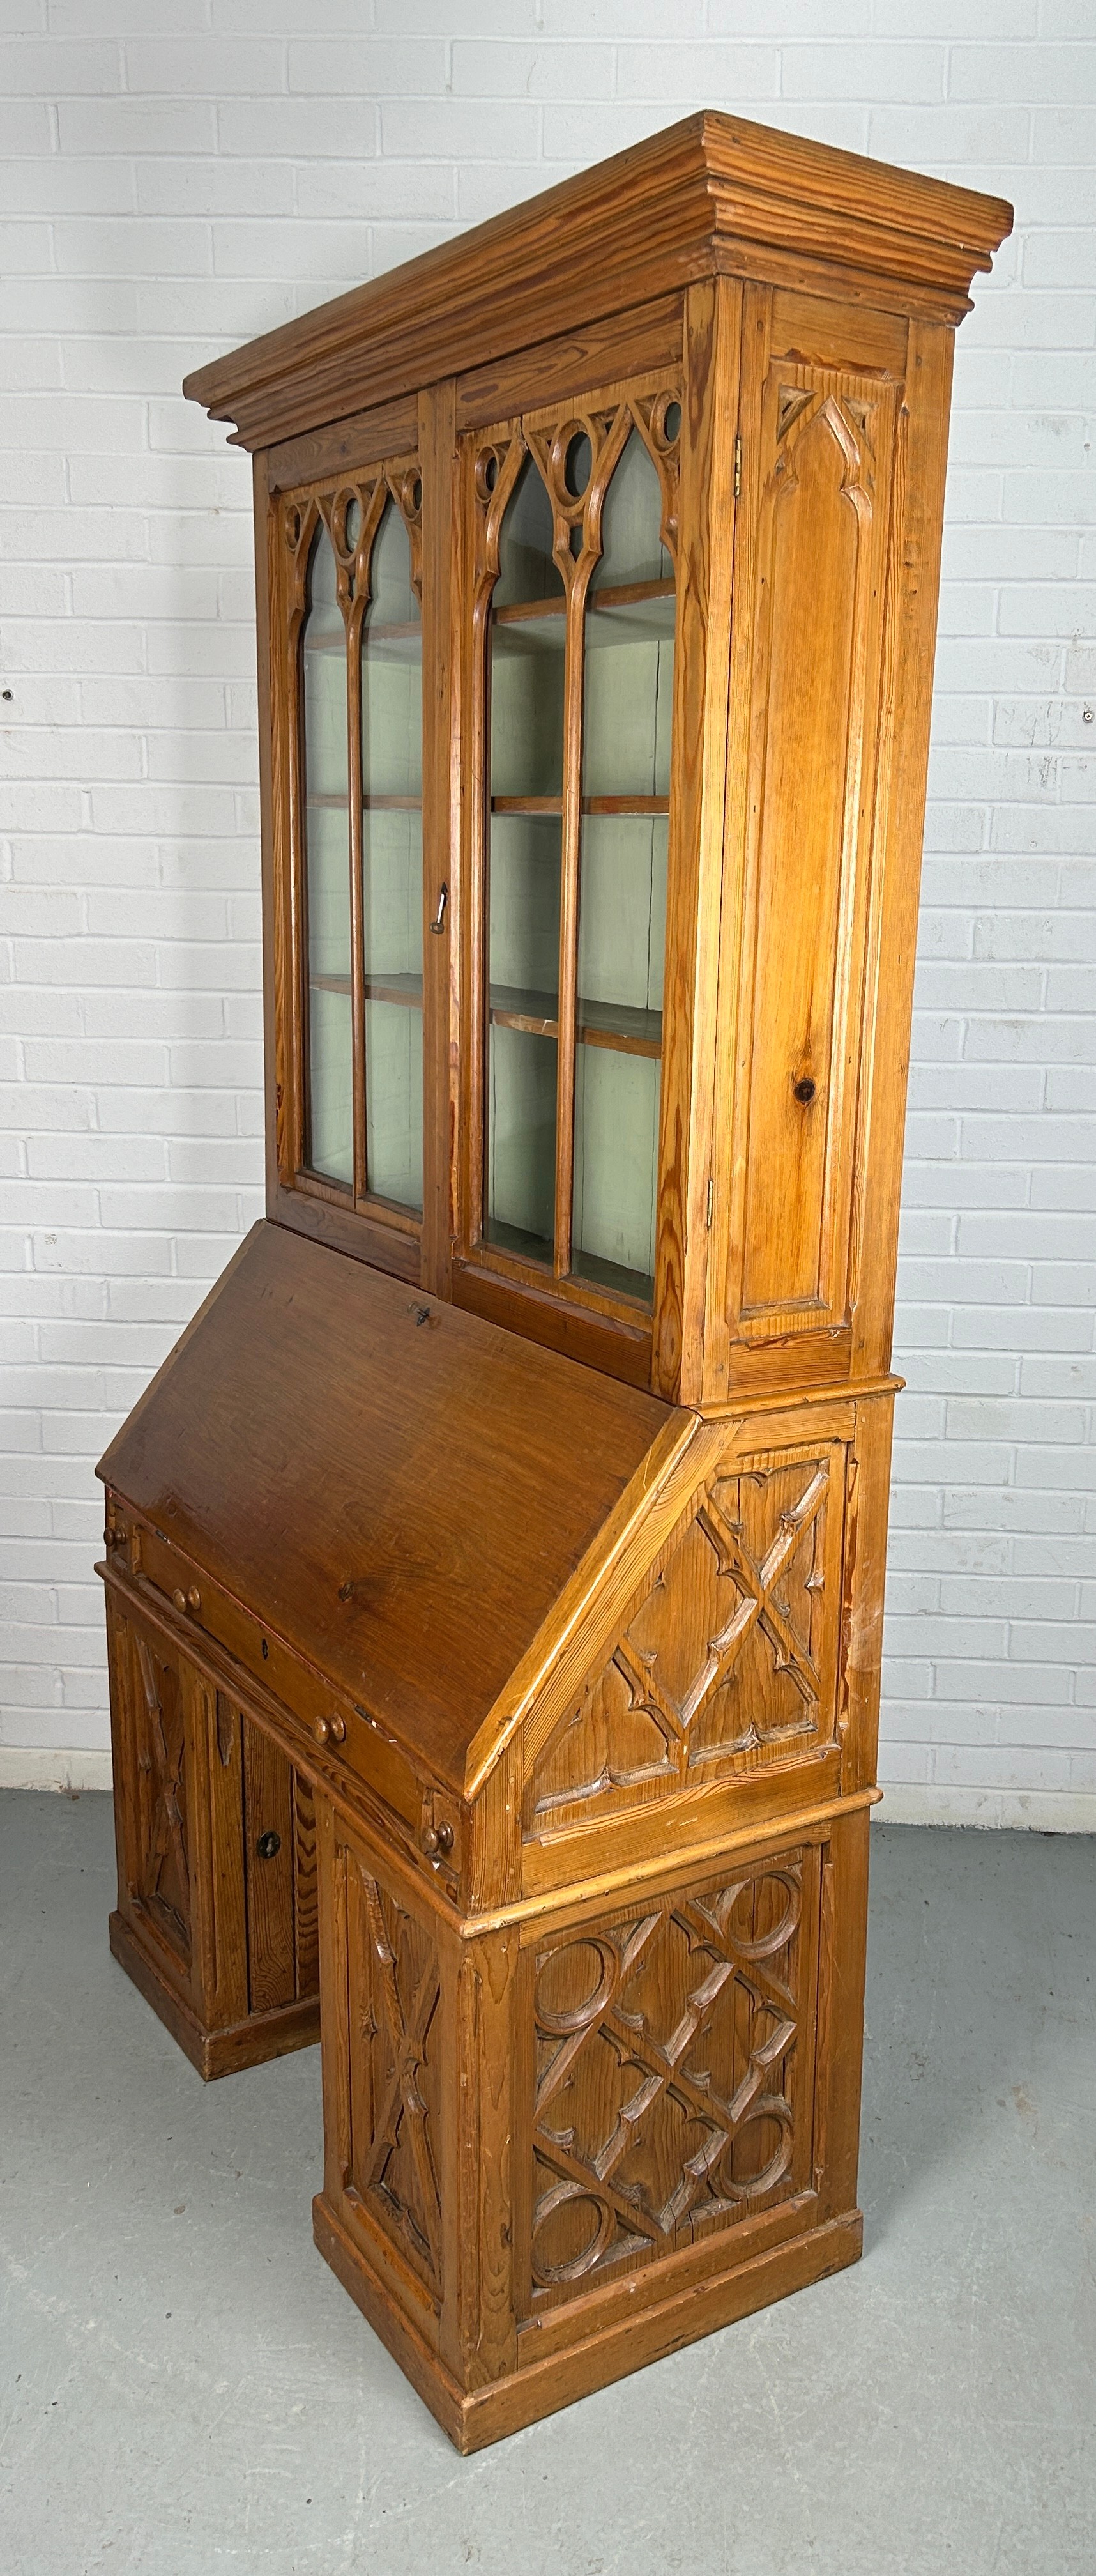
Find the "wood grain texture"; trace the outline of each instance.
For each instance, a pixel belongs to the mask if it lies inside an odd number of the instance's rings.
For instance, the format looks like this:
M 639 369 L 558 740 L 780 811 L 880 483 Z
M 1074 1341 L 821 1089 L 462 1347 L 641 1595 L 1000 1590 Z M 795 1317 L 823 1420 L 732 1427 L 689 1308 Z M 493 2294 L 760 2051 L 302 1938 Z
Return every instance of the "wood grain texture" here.
M 267 1224 L 256 1228 L 224 1288 L 159 1383 L 106 1454 L 102 1475 L 198 1565 L 244 1599 L 282 1642 L 320 1666 L 378 1727 L 423 1755 L 460 1793 L 467 1746 L 667 1418 L 660 1404 L 446 1307 L 409 1297 L 401 1285 Z M 269 1406 L 272 1383 L 281 1389 L 278 1415 Z
M 702 114 L 212 366 L 186 386 L 255 449 L 269 1209 L 107 1452 L 107 1595 L 119 1885 L 111 1948 L 205 2076 L 314 2038 L 321 1989 L 325 2165 L 315 2241 L 459 2448 L 469 2451 L 855 2258 L 869 1819 L 875 1776 L 893 1378 L 887 1373 L 954 324 L 1012 216 L 1002 203 L 720 115 Z M 399 948 L 369 985 L 362 871 L 367 809 L 412 810 L 414 778 L 365 771 L 360 644 L 373 542 L 401 517 L 423 618 L 423 978 Z M 302 662 L 311 550 L 322 529 L 334 566 L 322 643 L 346 692 L 347 774 L 311 780 L 316 808 L 346 808 L 351 953 L 312 980 L 349 998 L 355 1129 L 311 1154 Z M 365 1013 L 376 999 L 424 1012 L 423 1215 L 368 1194 Z M 537 1186 L 498 1210 L 487 1033 L 556 1050 L 555 1167 L 545 1161 L 552 1085 L 530 1079 L 513 1117 Z M 584 1100 L 652 1101 L 662 1059 L 658 1154 L 636 1115 L 607 1123 L 591 1234 Z M 653 1251 L 624 1226 L 626 1156 L 658 1197 Z M 637 821 L 649 835 L 641 973 L 628 947 Z M 528 939 L 491 937 L 528 878 Z M 394 669 L 413 634 L 405 603 L 382 630 Z M 665 985 L 654 842 L 668 835 Z M 600 832 L 617 852 L 600 884 L 584 866 Z M 673 622 L 673 742 L 662 692 Z
M 424 1100 L 422 1282 L 434 1294 L 448 1298 L 451 1233 L 450 1178 L 456 1099 L 454 967 L 459 953 L 459 913 L 455 894 L 459 876 L 459 770 L 460 744 L 459 657 L 455 647 L 458 618 L 454 555 L 458 540 L 453 386 L 451 380 L 421 398 L 418 437 L 423 480 L 423 927 Z
M 676 656 L 667 901 L 667 938 L 656 1261 L 653 1381 L 663 1394 L 691 1403 L 698 1401 L 703 1381 L 703 1324 L 714 1178 L 712 1156 L 714 1022 L 724 835 L 737 416 L 741 329 L 741 290 L 715 280 L 691 289 L 686 308 L 679 576 L 679 648 Z
M 724 1399 L 743 1373 L 741 1357 L 772 1344 L 779 1369 L 796 1379 L 795 1340 L 814 1346 L 814 1366 L 835 1376 L 848 1365 L 857 1288 L 861 1178 L 855 1147 L 872 1036 L 867 968 L 881 883 L 874 829 L 887 566 L 898 475 L 894 383 L 868 367 L 856 312 L 845 319 L 845 369 L 771 353 L 772 297 L 762 288 L 747 289 L 742 411 L 742 498 L 737 529 L 728 844 L 716 1051 L 716 1165 L 727 1177 L 716 1193 L 704 1368 L 705 1400 Z M 797 337 L 807 342 L 810 318 L 803 312 Z
M 628 309 L 636 297 L 636 244 L 641 243 L 644 296 L 658 298 L 723 263 L 765 274 L 766 260 L 849 268 L 883 283 L 878 302 L 936 311 L 954 322 L 966 310 L 969 281 L 1011 227 L 1011 209 L 1000 201 L 706 110 L 383 277 L 193 373 L 183 389 L 216 417 L 231 418 L 244 445 L 271 443 L 445 377 L 483 366 L 537 340 Z
M 206 2078 L 314 2041 L 318 2035 L 318 1977 L 313 1949 L 295 1950 L 297 1902 L 314 1903 L 314 1852 L 296 1841 L 292 1825 L 293 1775 L 286 1753 L 256 1729 L 247 1729 L 235 1704 L 176 1642 L 169 1623 L 131 1607 L 116 1581 L 108 1590 L 119 1857 L 118 1907 L 111 1919 L 111 1948 Z M 272 1830 L 279 1820 L 289 1825 L 272 1881 L 252 1858 L 260 1815 Z

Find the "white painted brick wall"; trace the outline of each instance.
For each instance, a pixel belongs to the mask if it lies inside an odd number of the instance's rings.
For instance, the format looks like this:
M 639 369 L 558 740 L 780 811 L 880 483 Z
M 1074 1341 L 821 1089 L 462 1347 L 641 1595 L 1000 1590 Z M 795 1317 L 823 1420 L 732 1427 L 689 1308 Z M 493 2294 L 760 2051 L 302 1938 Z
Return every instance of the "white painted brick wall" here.
M 94 1775 L 107 1730 L 93 1461 L 261 1205 L 258 867 L 248 466 L 178 393 L 184 370 L 706 102 L 1013 197 L 1018 228 L 959 336 L 896 1356 L 910 1386 L 899 1407 L 882 1767 L 910 1813 L 1096 1821 L 1096 1228 L 1092 1184 L 1096 858 L 1094 854 L 1096 266 L 1093 255 L 1096 59 L 1091 0 L 923 0 L 912 17 L 905 0 L 492 0 L 251 0 L 0 0 L 4 395 L 2 957 L 4 1742 L 8 1776 Z

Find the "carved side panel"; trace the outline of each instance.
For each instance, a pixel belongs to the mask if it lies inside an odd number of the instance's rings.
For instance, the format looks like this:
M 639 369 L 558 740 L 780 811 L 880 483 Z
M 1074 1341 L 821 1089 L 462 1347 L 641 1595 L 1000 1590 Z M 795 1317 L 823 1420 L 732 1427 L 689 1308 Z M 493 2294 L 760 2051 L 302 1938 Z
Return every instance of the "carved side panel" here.
M 185 1968 L 191 1967 L 192 1913 L 186 1813 L 186 1734 L 181 1676 L 175 1660 L 168 1658 L 154 1634 L 125 1623 L 135 1777 L 132 1811 L 136 1832 L 129 1860 L 132 1894 Z
M 350 2161 L 346 2187 L 390 2235 L 439 2302 L 441 2290 L 441 2232 L 439 2191 L 440 1973 L 436 1947 L 424 1925 L 403 1908 L 350 1849 L 346 1857 L 346 1919 L 350 2080 Z
M 810 1989 L 815 1947 L 818 1853 L 797 1848 L 706 1885 L 634 1907 L 621 1917 L 546 1941 L 530 1962 L 527 1992 L 535 2046 L 528 2312 L 769 2209 L 810 2182 L 813 2028 Z
M 834 1741 L 842 1553 L 848 1449 L 845 1440 L 825 1440 L 747 1454 L 720 1468 L 706 1484 L 629 1607 L 607 1660 L 563 1717 L 533 1769 L 525 1801 L 524 1834 L 539 1837 L 585 1818 L 676 1794 L 715 1772 L 748 1773 Z
M 741 616 L 752 624 L 740 904 L 727 917 L 739 927 L 719 1002 L 729 1130 L 717 1143 L 716 1166 L 731 1175 L 720 1219 L 725 1261 L 725 1329 L 731 1340 L 751 1344 L 847 1326 L 855 1299 L 854 1154 L 861 1067 L 888 535 L 895 473 L 897 388 L 870 375 L 779 359 L 760 388 L 759 416 L 747 433 L 743 489 L 753 555 Z

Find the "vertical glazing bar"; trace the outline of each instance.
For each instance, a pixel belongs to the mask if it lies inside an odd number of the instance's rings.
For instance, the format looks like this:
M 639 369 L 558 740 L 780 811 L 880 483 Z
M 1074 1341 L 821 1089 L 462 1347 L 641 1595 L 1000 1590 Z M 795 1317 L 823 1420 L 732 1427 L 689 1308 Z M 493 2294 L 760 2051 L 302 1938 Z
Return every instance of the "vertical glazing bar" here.
M 356 1203 L 364 1199 L 368 1189 L 366 1133 L 365 968 L 363 908 L 363 800 L 361 733 L 361 632 L 368 591 L 364 582 L 359 581 L 359 593 L 347 621 L 347 690 L 351 972 L 353 1144 L 353 1189 Z
M 570 1273 L 574 1145 L 575 1068 L 584 678 L 586 576 L 576 571 L 568 587 L 562 801 L 554 1263 L 554 1276 L 564 1279 Z

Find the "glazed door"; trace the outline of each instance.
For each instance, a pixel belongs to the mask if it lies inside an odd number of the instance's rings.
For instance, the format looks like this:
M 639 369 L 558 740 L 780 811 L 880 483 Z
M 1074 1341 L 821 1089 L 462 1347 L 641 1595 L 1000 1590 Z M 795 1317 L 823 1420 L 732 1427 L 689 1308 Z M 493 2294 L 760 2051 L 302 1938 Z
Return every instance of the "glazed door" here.
M 494 1310 L 527 1329 L 530 1292 L 579 1324 L 584 1313 L 618 1326 L 630 1357 L 621 1372 L 647 1378 L 654 1286 L 676 618 L 677 479 L 681 424 L 680 367 L 674 366 L 604 391 L 526 411 L 464 441 L 467 538 L 472 550 L 468 732 L 468 1154 L 462 1251 L 468 1264 L 515 1301 Z
M 716 1402 L 739 1387 L 846 1375 L 864 1246 L 860 1243 L 861 1186 L 876 982 L 881 871 L 876 862 L 891 713 L 906 326 L 888 315 L 859 314 L 801 296 L 751 287 L 744 298 L 740 471 L 735 540 L 727 810 L 714 1104 L 712 1227 L 703 1398 Z
M 448 1081 L 449 777 L 445 743 L 452 433 L 439 487 L 427 493 L 438 449 L 439 396 L 433 394 L 404 416 L 357 423 L 352 438 L 325 434 L 267 470 L 286 474 L 285 487 L 262 497 L 268 547 L 272 770 L 270 815 L 273 867 L 274 1115 L 277 1171 L 271 1214 L 406 1277 L 443 1287 L 448 1257 Z

